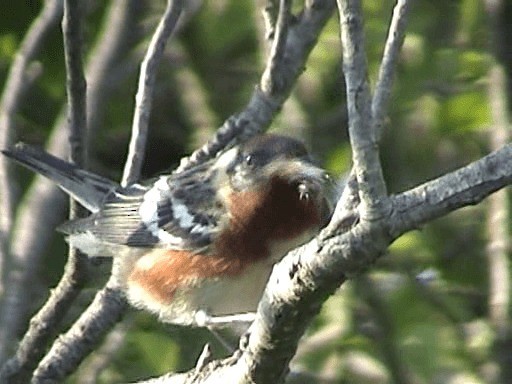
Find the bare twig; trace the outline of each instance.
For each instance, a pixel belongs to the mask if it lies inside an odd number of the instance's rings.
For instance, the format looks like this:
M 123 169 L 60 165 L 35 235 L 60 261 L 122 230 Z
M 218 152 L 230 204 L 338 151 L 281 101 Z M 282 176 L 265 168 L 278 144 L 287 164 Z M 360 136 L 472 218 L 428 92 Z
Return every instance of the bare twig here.
M 372 126 L 371 97 L 367 75 L 367 63 L 365 54 L 362 12 L 360 0 L 338 0 L 338 6 L 340 15 L 341 37 L 343 52 L 343 66 L 345 77 L 347 93 L 347 103 L 349 122 L 349 133 L 353 156 L 354 169 L 359 185 L 359 193 L 361 201 L 361 219 L 372 221 L 388 214 L 390 206 L 386 196 L 387 194 L 379 158 L 378 146 L 375 133 Z
M 372 107 L 373 129 L 376 135 L 377 141 L 380 141 L 390 98 L 394 76 L 396 70 L 399 53 L 403 43 L 407 24 L 409 11 L 413 0 L 398 0 L 393 12 L 393 16 L 390 25 L 387 39 L 381 64 L 379 70 L 379 74 L 372 101 Z
M 287 59 L 275 61 L 274 72 L 269 78 L 279 78 L 280 87 L 278 92 L 276 87 L 273 94 L 266 94 L 257 86 L 246 107 L 240 113 L 230 116 L 217 131 L 215 137 L 188 157 L 183 159 L 176 172 L 181 172 L 193 166 L 216 156 L 218 152 L 232 145 L 242 142 L 250 137 L 262 132 L 268 127 L 290 93 L 298 77 L 304 69 L 305 63 L 310 52 L 316 43 L 322 29 L 334 10 L 335 4 L 333 0 L 314 0 L 307 3 L 300 15 L 288 29 L 286 45 L 281 55 Z
M 274 38 L 268 59 L 266 67 L 261 77 L 260 84 L 260 88 L 264 94 L 271 95 L 275 93 L 281 93 L 285 84 L 281 84 L 281 79 L 277 76 L 278 72 L 276 69 L 283 66 L 286 58 L 285 53 L 291 15 L 291 0 L 280 0 L 279 10 L 275 28 Z
M 175 28 L 182 11 L 182 0 L 168 0 L 167 7 L 163 16 L 150 42 L 147 53 L 142 63 L 140 72 L 138 89 L 136 97 L 136 104 L 132 127 L 132 134 L 127 159 L 124 170 L 121 184 L 126 185 L 138 180 L 144 157 L 150 113 L 158 66 L 164 50 L 166 42 Z
M 0 148 L 7 148 L 11 143 L 11 137 L 14 131 L 14 119 L 26 90 L 37 76 L 39 66 L 34 67 L 30 64 L 38 52 L 50 30 L 54 28 L 62 12 L 62 0 L 50 0 L 45 3 L 43 8 L 28 30 L 17 52 L 14 60 L 10 68 L 0 101 Z M 15 334 L 11 325 L 15 325 L 17 320 L 11 316 L 11 312 L 4 310 L 9 306 L 21 306 L 18 302 L 25 298 L 4 294 L 4 284 L 12 269 L 7 265 L 9 250 L 8 243 L 9 239 L 8 235 L 12 229 L 14 205 L 13 190 L 13 181 L 9 174 L 9 165 L 6 157 L 0 156 L 0 215 L 0 297 L 4 299 L 0 303 L 2 307 L 0 319 L 0 364 L 4 361 L 6 349 L 12 347 Z
M 86 134 L 86 84 L 82 61 L 83 37 L 83 23 L 82 19 L 83 15 L 82 6 L 78 0 L 65 0 L 64 7 L 64 16 L 62 22 L 66 71 L 67 106 L 68 110 L 67 116 L 70 146 L 70 160 L 80 166 L 84 166 L 86 161 L 86 151 L 84 147 L 84 138 Z

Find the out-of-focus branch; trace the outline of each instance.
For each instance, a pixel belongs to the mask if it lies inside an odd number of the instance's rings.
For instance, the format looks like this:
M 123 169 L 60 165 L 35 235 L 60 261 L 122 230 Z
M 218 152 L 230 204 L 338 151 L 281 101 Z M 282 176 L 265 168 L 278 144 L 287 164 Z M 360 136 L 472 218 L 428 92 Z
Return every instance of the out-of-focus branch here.
M 14 119 L 26 90 L 35 79 L 40 71 L 39 66 L 31 63 L 38 52 L 50 30 L 54 28 L 62 12 L 63 0 L 50 0 L 45 3 L 39 15 L 34 21 L 27 32 L 20 46 L 10 67 L 0 102 L 0 148 L 7 148 L 11 143 L 14 130 Z M 6 309 L 10 306 L 20 307 L 25 297 L 15 297 L 4 292 L 4 285 L 10 286 L 11 273 L 18 273 L 11 268 L 16 259 L 9 265 L 8 255 L 11 254 L 9 247 L 9 235 L 12 229 L 14 208 L 13 183 L 9 170 L 10 165 L 5 157 L 0 156 L 0 286 L 0 304 L 2 308 L 0 318 L 0 363 L 4 362 L 6 349 L 12 347 L 15 334 L 12 333 L 12 325 L 16 323 L 16 319 Z
M 487 251 L 489 266 L 489 316 L 491 321 L 498 333 L 504 334 L 509 325 L 510 283 L 508 255 L 510 247 L 509 230 L 509 209 L 507 193 L 503 190 L 490 197 L 488 212 L 488 247 Z M 493 124 L 490 134 L 490 148 L 494 150 L 506 144 L 510 137 L 510 124 L 508 116 L 506 86 L 507 82 L 505 70 L 499 62 L 499 50 L 503 49 L 499 44 L 503 30 L 500 20 L 502 5 L 502 1 L 494 1 L 486 0 L 486 7 L 489 20 L 488 24 L 492 31 L 491 46 L 495 60 L 489 71 L 488 82 L 488 93 Z
M 191 63 L 188 54 L 182 45 L 177 40 L 173 45 L 173 51 L 178 57 L 179 66 L 176 71 L 175 80 L 178 91 L 180 102 L 183 107 L 185 117 L 189 120 L 190 124 L 193 128 L 193 135 L 192 144 L 193 148 L 197 148 L 205 142 L 212 135 L 218 119 L 214 111 L 209 104 L 207 96 L 207 91 L 199 77 L 191 68 Z
M 86 86 L 82 63 L 82 11 L 77 0 L 65 0 L 64 7 L 64 16 L 62 21 L 67 79 L 66 83 L 67 93 L 69 142 L 72 148 L 71 155 L 73 161 L 80 165 L 84 163 L 83 137 L 86 129 L 86 115 L 85 98 Z M 69 256 L 64 275 L 56 288 L 52 293 L 51 298 L 37 315 L 37 324 L 44 324 L 45 329 L 44 336 L 38 338 L 37 334 L 31 334 L 30 338 L 34 343 L 37 339 L 38 344 L 30 343 L 34 349 L 29 351 L 22 349 L 28 345 L 20 345 L 18 353 L 36 354 L 30 357 L 37 358 L 37 354 L 42 355 L 41 351 L 52 333 L 55 327 L 60 321 L 79 292 L 87 277 L 87 260 L 75 250 L 70 250 Z M 37 364 L 37 359 L 31 359 L 28 364 L 21 367 L 20 360 L 16 359 L 9 360 L 2 370 L 0 376 L 9 382 L 22 382 L 30 378 L 31 371 Z M 79 209 L 77 204 L 71 212 L 71 218 L 76 218 Z
M 118 320 L 126 305 L 124 297 L 120 291 L 118 282 L 116 278 L 117 274 L 114 271 L 105 288 L 98 292 L 93 302 L 73 325 L 71 329 L 54 343 L 51 349 L 39 365 L 34 374 L 33 382 L 44 382 L 48 380 L 61 380 L 73 371 L 83 359 L 96 345 Z M 143 95 L 146 92 L 151 91 L 154 84 L 158 62 L 157 55 L 160 59 L 166 41 L 165 36 L 169 37 L 179 17 L 181 6 L 180 2 L 170 3 L 152 40 L 149 50 L 152 54 L 147 56 L 141 72 L 141 79 L 148 77 L 153 77 L 152 84 L 148 89 L 148 83 L 142 80 L 144 89 L 139 89 L 138 96 L 145 100 L 141 105 L 149 108 L 148 102 L 151 98 L 150 94 Z M 127 163 L 123 180 L 126 184 L 138 171 Z M 143 125 L 147 123 L 148 116 L 139 116 Z M 131 140 L 138 143 L 135 148 L 146 140 Z M 118 262 L 114 260 L 113 269 L 119 268 Z M 132 155 L 132 165 L 143 158 L 136 160 Z M 132 132 L 136 136 L 141 130 L 137 129 Z M 149 109 L 145 109 L 149 114 Z
M 293 24 L 288 26 L 286 45 L 282 49 L 282 57 L 274 61 L 273 73 L 268 77 L 272 79 L 279 79 L 279 87 L 272 85 L 268 89 L 273 89 L 274 93 L 270 94 L 262 91 L 261 87 L 256 87 L 246 107 L 239 113 L 229 117 L 217 131 L 215 137 L 188 157 L 183 159 L 176 172 L 181 172 L 197 164 L 214 157 L 220 151 L 229 146 L 242 142 L 255 135 L 262 132 L 268 127 L 290 93 L 298 77 L 304 69 L 306 61 L 311 50 L 314 46 L 322 29 L 334 10 L 335 4 L 334 0 L 315 0 L 307 2 L 299 17 L 298 15 Z
M 141 5 L 138 0 L 114 1 L 110 2 L 107 10 L 100 37 L 88 56 L 86 71 L 86 76 L 88 85 L 87 92 L 87 118 L 88 132 L 87 139 L 94 137 L 102 122 L 105 109 L 105 105 L 111 92 L 112 84 L 117 84 L 116 71 L 111 70 L 117 63 L 120 56 L 125 51 L 128 38 L 133 31 L 136 17 L 136 11 Z
M 37 54 L 49 31 L 54 27 L 62 12 L 62 6 L 63 0 L 50 0 L 45 2 L 44 7 L 27 32 L 19 48 L 11 65 L 0 101 L 0 148 L 7 148 L 11 143 L 11 138 L 14 132 L 14 119 L 26 90 L 39 74 L 40 66 L 31 62 Z M 8 235 L 11 229 L 13 218 L 14 206 L 13 185 L 12 180 L 9 176 L 9 163 L 3 155 L 0 159 L 0 281 L 0 297 L 2 297 L 5 279 L 7 275 Z M 0 362 L 3 362 L 3 350 L 5 346 L 2 335 L 0 330 Z
M 15 338 L 18 329 L 25 321 L 24 309 L 19 305 L 15 305 L 15 301 L 28 296 L 30 286 L 26 282 L 31 281 L 43 252 L 46 248 L 56 225 L 60 222 L 65 201 L 64 194 L 58 190 L 56 186 L 41 176 L 36 176 L 19 209 L 13 230 L 12 239 L 21 239 L 25 241 L 14 241 L 12 245 L 12 254 L 16 256 L 18 269 L 12 273 L 9 280 L 8 301 L 0 313 L 9 318 L 9 322 L 3 321 L 0 329 L 0 333 L 5 331 L 11 340 Z M 86 71 L 89 84 L 87 99 L 87 106 L 95 105 L 95 110 L 88 109 L 88 122 L 98 121 L 105 106 L 104 100 L 109 95 L 110 85 L 106 80 L 120 54 L 133 25 L 135 14 L 133 10 L 137 0 L 124 1 L 120 7 L 114 0 L 105 17 L 103 32 L 100 36 L 96 45 L 90 53 Z M 19 346 L 16 354 L 0 372 L 0 377 L 13 377 L 19 369 L 29 371 L 35 367 L 44 352 L 44 347 L 62 319 L 62 313 L 70 307 L 64 303 L 61 307 L 55 305 L 51 296 L 47 303 L 35 317 Z M 49 151 L 60 157 L 67 156 L 67 135 L 65 119 L 62 114 L 56 123 L 48 142 Z M 15 345 L 12 341 L 8 345 Z
M 50 350 L 43 359 L 35 371 L 32 380 L 32 384 L 41 384 L 51 382 L 60 382 L 77 368 L 85 356 L 86 356 L 96 347 L 99 342 L 118 321 L 126 305 L 122 295 L 118 290 L 117 286 L 107 286 L 107 287 L 101 290 L 87 309 L 65 334 L 61 335 L 55 342 Z
M 77 374 L 76 384 L 93 384 L 97 383 L 99 377 L 103 371 L 112 361 L 116 354 L 122 347 L 126 339 L 125 337 L 127 333 L 131 328 L 133 321 L 126 321 L 126 320 L 118 323 L 105 338 L 102 344 L 95 352 L 92 356 L 81 365 Z
M 343 52 L 343 65 L 347 94 L 347 105 L 349 121 L 349 132 L 354 170 L 359 186 L 359 194 L 361 201 L 360 215 L 362 220 L 374 221 L 388 214 L 390 208 L 380 162 L 378 146 L 375 133 L 373 129 L 371 106 L 372 108 L 370 89 L 368 81 L 366 54 L 364 44 L 363 18 L 360 0 L 338 0 L 341 30 L 341 37 Z
M 496 332 L 496 342 L 494 348 L 494 356 L 500 367 L 500 382 L 506 382 L 512 381 L 512 368 L 509 351 L 512 344 L 512 328 L 510 324 L 510 291 L 511 281 L 509 256 L 510 258 L 510 214 L 509 197 L 506 190 L 502 190 L 490 197 L 487 215 L 487 254 L 489 282 L 488 299 L 488 314 L 490 322 Z M 486 0 L 485 5 L 487 13 L 487 23 L 490 30 L 489 49 L 495 60 L 489 69 L 487 86 L 492 122 L 492 127 L 489 132 L 490 149 L 497 149 L 510 141 L 510 123 L 508 107 L 507 82 L 506 72 L 502 63 L 504 48 L 503 34 L 505 29 L 504 25 L 503 0 Z
M 132 126 L 132 134 L 127 159 L 124 170 L 121 185 L 127 185 L 138 180 L 142 166 L 146 146 L 148 125 L 157 73 L 157 69 L 162 56 L 167 41 L 175 28 L 182 11 L 183 4 L 183 0 L 168 0 L 166 9 L 152 38 L 148 48 L 147 53 L 142 63 L 140 72 L 138 90 L 137 89 L 135 111 Z

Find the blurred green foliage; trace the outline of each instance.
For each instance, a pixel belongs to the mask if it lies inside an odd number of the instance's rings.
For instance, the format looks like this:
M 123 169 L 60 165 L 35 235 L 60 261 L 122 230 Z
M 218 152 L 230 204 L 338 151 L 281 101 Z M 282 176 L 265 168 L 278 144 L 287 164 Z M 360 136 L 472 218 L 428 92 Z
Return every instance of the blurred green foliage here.
M 400 238 L 365 277 L 345 284 L 338 294 L 327 301 L 304 341 L 305 345 L 327 327 L 338 326 L 329 341 L 314 347 L 293 364 L 342 383 L 382 382 L 439 383 L 486 383 L 485 369 L 496 363 L 491 345 L 493 334 L 487 318 L 487 269 L 485 255 L 486 235 L 485 231 L 486 203 L 459 211 Z M 390 193 L 399 192 L 458 167 L 488 152 L 488 131 L 491 124 L 487 85 L 488 71 L 494 60 L 488 49 L 490 34 L 482 0 L 418 0 L 412 9 L 409 28 L 398 67 L 381 154 Z M 251 1 L 224 0 L 204 3 L 176 37 L 184 56 L 169 46 L 169 53 L 162 65 L 154 106 L 145 175 L 150 176 L 174 165 L 195 144 L 193 120 L 185 111 L 184 91 L 175 80 L 177 71 L 185 67 L 198 78 L 199 89 L 213 118 L 212 124 L 218 124 L 245 105 L 263 67 L 266 52 L 260 26 L 260 9 Z M 343 76 L 341 72 L 338 19 L 333 15 L 314 50 L 292 96 L 303 116 L 305 137 L 316 156 L 335 177 L 350 169 L 350 148 L 347 135 Z M 205 331 L 166 329 L 150 315 L 135 313 L 135 320 L 122 349 L 102 375 L 102 383 L 124 381 L 191 367 L 206 340 L 213 340 Z M 118 177 L 128 142 L 138 65 L 162 8 L 144 1 L 139 19 L 132 32 L 131 44 L 118 62 L 119 74 L 110 80 L 109 97 L 93 148 L 94 166 L 109 176 Z M 43 70 L 40 78 L 32 87 L 17 118 L 17 137 L 26 141 L 43 142 L 51 130 L 65 99 L 65 77 L 60 33 L 57 27 L 38 58 Z M 0 19 L 0 84 L 4 83 L 9 65 L 27 27 L 38 11 L 41 2 L 10 2 L 3 0 L 0 5 L 11 16 Z M 394 1 L 363 1 L 365 11 L 369 78 L 375 83 Z M 63 260 L 54 258 L 55 253 L 64 254 L 64 245 L 59 235 L 42 269 L 38 303 L 46 294 L 47 288 L 54 286 L 61 272 Z M 87 49 L 102 35 L 100 27 L 105 10 L 103 2 L 90 2 L 87 20 Z M 431 271 L 433 277 L 424 281 L 416 276 L 423 271 Z M 357 362 L 364 362 L 367 372 L 362 372 Z M 503 15 L 511 14 L 508 3 Z M 280 124 L 286 124 L 286 116 L 281 116 Z M 218 355 L 227 353 L 217 346 Z

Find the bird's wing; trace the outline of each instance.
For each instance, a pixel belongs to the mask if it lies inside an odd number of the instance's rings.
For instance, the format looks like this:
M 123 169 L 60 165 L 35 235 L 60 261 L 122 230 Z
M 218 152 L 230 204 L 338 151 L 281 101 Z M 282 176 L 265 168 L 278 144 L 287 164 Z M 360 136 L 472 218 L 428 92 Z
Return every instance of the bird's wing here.
M 136 184 L 126 188 L 118 188 L 107 196 L 101 209 L 87 218 L 70 221 L 59 228 L 60 231 L 73 235 L 78 233 L 91 232 L 99 242 L 140 247 L 159 247 L 184 250 L 195 250 L 207 248 L 220 228 L 222 218 L 225 214 L 225 209 L 212 186 L 212 180 L 215 176 L 209 162 L 181 174 L 160 177 L 153 184 L 144 186 Z

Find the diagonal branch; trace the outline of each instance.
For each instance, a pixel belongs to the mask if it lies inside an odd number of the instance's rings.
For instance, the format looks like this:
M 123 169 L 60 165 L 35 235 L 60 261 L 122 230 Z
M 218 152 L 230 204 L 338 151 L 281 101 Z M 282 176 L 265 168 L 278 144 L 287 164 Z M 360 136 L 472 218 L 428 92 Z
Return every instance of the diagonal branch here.
M 188 157 L 183 159 L 176 172 L 181 172 L 195 165 L 215 157 L 217 153 L 227 147 L 241 142 L 267 129 L 289 95 L 299 75 L 303 72 L 308 55 L 316 43 L 319 35 L 332 13 L 335 6 L 334 0 L 314 0 L 308 2 L 293 24 L 288 26 L 286 45 L 277 51 L 284 57 L 274 60 L 272 73 L 268 75 L 270 78 L 279 79 L 279 90 L 275 88 L 272 94 L 264 92 L 260 87 L 256 87 L 246 107 L 240 112 L 228 118 L 218 130 L 215 136 L 211 140 Z M 271 65 L 272 61 L 267 61 L 267 66 Z M 270 70 L 265 68 L 264 73 Z
M 379 69 L 379 73 L 372 101 L 372 109 L 373 129 L 376 135 L 377 141 L 379 141 L 382 135 L 383 127 L 388 108 L 395 73 L 400 51 L 404 41 L 409 12 L 411 7 L 412 0 L 398 0 L 393 13 L 384 50 L 382 61 Z
M 121 184 L 126 185 L 130 184 L 138 180 L 144 157 L 147 138 L 147 134 L 152 102 L 157 73 L 157 68 L 162 57 L 166 43 L 176 26 L 179 18 L 182 12 L 183 0 L 168 0 L 166 9 L 152 38 L 145 57 L 142 63 L 140 72 L 138 88 L 136 96 L 136 104 L 132 127 L 132 134 L 129 146 L 129 150 L 123 174 Z

